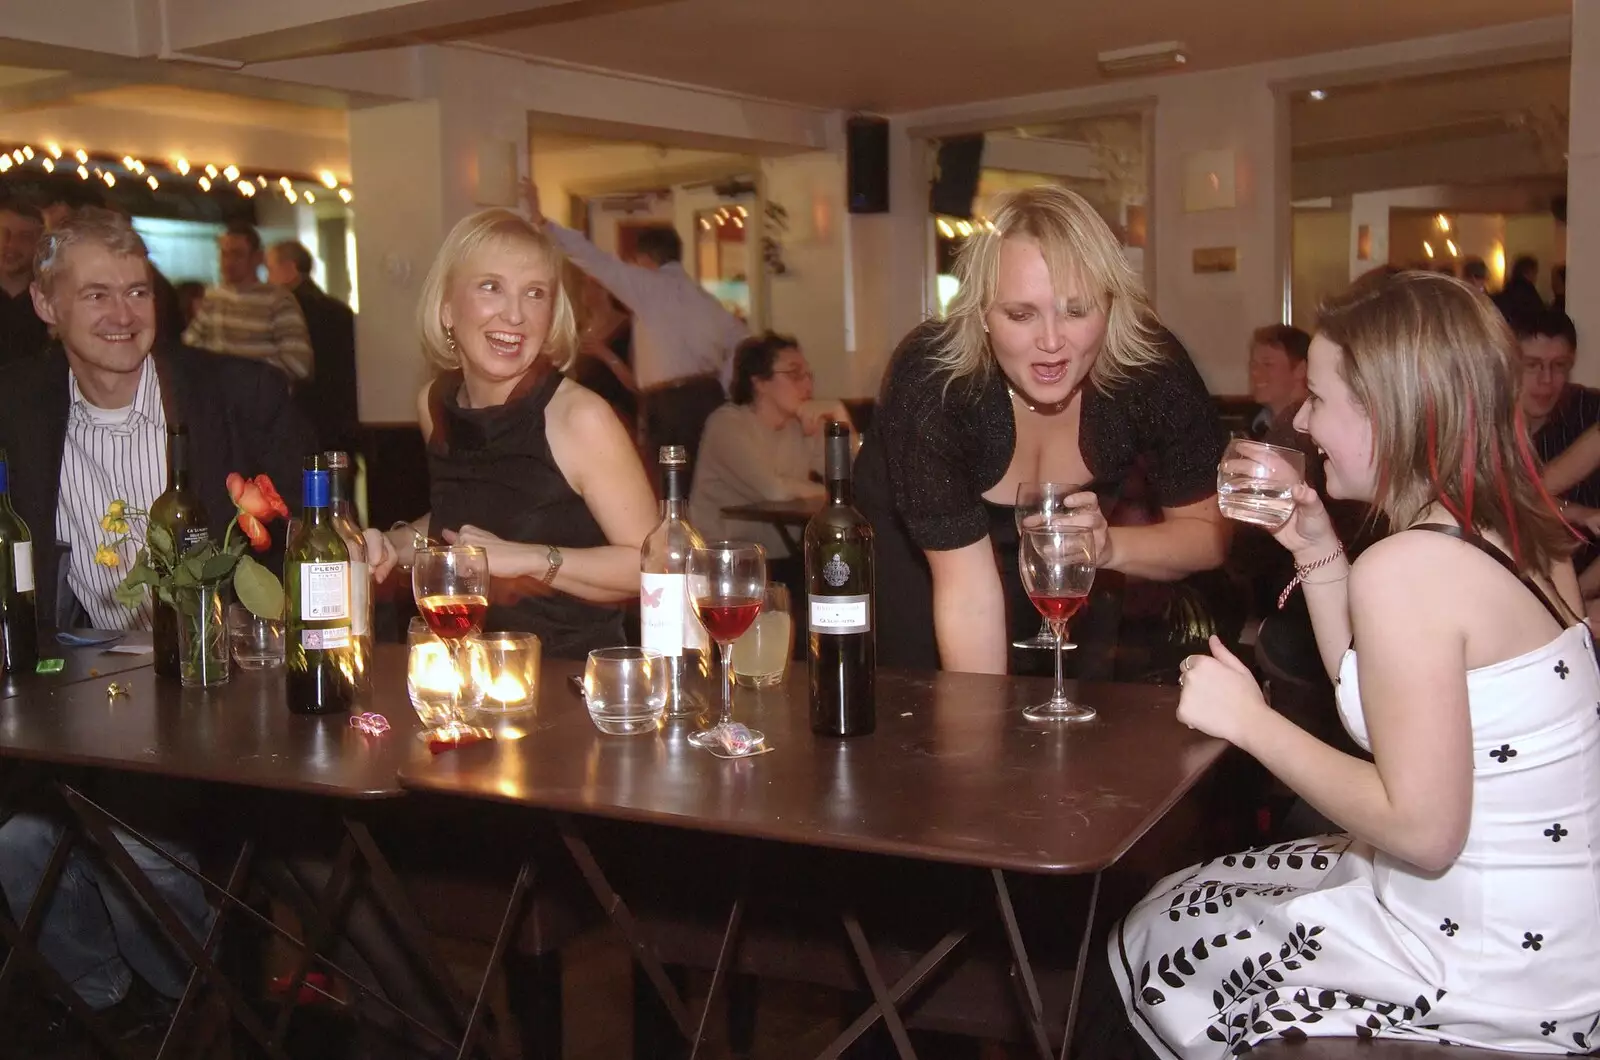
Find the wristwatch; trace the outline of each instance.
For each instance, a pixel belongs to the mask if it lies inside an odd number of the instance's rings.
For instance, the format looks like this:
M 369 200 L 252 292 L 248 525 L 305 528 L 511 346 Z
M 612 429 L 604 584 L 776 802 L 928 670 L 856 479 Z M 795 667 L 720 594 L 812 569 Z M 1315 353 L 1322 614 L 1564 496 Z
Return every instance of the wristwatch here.
M 556 546 L 547 546 L 547 569 L 542 578 L 543 583 L 547 585 L 552 584 L 563 562 L 563 555 Z

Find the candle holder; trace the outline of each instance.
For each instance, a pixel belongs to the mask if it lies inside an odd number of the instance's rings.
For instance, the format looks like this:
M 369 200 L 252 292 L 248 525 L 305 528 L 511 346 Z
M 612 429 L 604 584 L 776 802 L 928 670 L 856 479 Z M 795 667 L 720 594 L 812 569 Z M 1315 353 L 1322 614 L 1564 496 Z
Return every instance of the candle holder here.
M 473 662 L 473 683 L 477 686 L 478 700 L 469 713 L 470 720 L 476 725 L 490 729 L 499 738 L 519 738 L 527 733 L 526 716 L 536 711 L 542 660 L 542 643 L 537 635 L 524 633 L 489 633 L 477 638 Z
M 475 638 L 470 638 L 462 645 L 458 656 L 443 640 L 434 635 L 420 619 L 414 619 L 408 630 L 407 692 L 412 705 L 423 725 L 417 739 L 440 743 L 458 742 L 473 728 L 468 715 L 477 708 L 485 693 L 472 675 L 478 670 L 482 650 Z M 464 673 L 457 658 L 467 658 L 470 670 Z

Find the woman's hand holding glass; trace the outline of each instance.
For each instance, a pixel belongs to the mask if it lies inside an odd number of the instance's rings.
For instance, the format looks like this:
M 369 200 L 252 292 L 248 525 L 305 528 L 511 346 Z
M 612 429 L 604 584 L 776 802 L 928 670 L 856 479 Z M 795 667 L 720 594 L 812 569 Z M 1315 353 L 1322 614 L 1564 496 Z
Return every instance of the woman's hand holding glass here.
M 1113 547 L 1109 524 L 1099 504 L 1098 495 L 1092 491 L 1086 490 L 1067 496 L 1063 503 L 1066 513 L 1060 520 L 1060 525 L 1085 529 L 1093 539 L 1095 562 L 1098 567 L 1109 567 L 1113 565 L 1112 555 Z
M 1297 563 L 1302 565 L 1332 554 L 1340 545 L 1339 537 L 1321 497 L 1313 488 L 1303 482 L 1298 482 L 1289 491 L 1295 505 L 1288 519 L 1272 533 L 1275 539 L 1295 556 Z

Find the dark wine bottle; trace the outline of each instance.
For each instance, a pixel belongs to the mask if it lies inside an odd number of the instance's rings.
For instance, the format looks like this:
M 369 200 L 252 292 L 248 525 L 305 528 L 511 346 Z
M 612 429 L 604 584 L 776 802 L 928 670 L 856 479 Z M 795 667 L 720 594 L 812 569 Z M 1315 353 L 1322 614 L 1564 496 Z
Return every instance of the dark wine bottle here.
M 14 510 L 9 493 L 9 466 L 4 450 L 0 450 L 0 657 L 6 674 L 32 673 L 38 663 L 38 641 L 31 534 L 27 526 Z
M 808 585 L 809 636 L 808 655 L 811 729 L 820 736 L 852 736 L 870 733 L 875 729 L 875 667 L 873 533 L 870 523 L 853 506 L 850 430 L 842 424 L 830 422 L 826 429 L 826 480 L 830 502 L 809 522 L 805 534 L 805 560 Z
M 169 424 L 167 431 L 167 488 L 150 506 L 149 525 L 162 527 L 169 531 L 179 558 L 193 547 L 209 541 L 208 519 L 198 496 L 190 489 L 186 427 L 181 424 Z M 158 676 L 180 677 L 177 615 L 173 607 L 163 603 L 152 587 L 152 631 L 155 654 L 153 665 Z
M 304 475 L 304 504 L 298 527 L 285 552 L 285 589 L 287 600 L 286 651 L 286 687 L 289 710 L 303 714 L 327 714 L 349 710 L 356 698 L 355 641 L 352 629 L 349 552 L 335 524 L 330 502 L 330 471 L 321 455 L 308 458 Z

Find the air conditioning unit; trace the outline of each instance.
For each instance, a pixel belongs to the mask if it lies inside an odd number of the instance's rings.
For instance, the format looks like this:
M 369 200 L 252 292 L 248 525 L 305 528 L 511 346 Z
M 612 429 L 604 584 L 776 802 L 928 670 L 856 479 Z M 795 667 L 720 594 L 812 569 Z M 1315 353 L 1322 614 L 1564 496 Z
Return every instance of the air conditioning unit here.
M 1139 76 L 1184 69 L 1188 61 L 1185 47 L 1181 42 L 1170 41 L 1100 52 L 1097 59 L 1102 76 L 1109 77 Z

